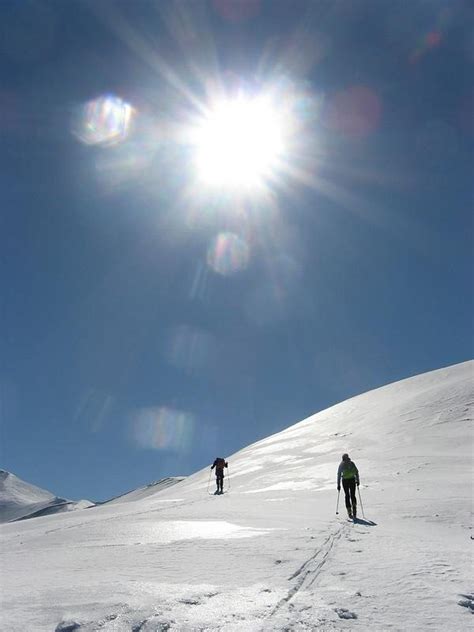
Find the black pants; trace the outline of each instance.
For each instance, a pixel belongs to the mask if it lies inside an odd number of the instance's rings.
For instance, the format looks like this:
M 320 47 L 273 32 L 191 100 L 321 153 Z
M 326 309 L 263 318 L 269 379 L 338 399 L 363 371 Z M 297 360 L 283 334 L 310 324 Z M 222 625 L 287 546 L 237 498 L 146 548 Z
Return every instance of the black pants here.
M 357 508 L 356 491 L 356 481 L 354 477 L 349 479 L 343 479 L 342 483 L 345 495 L 345 504 L 348 511 L 355 513 Z
M 223 485 L 224 477 L 224 473 L 219 471 L 216 471 L 216 478 L 217 490 L 219 491 L 223 491 Z

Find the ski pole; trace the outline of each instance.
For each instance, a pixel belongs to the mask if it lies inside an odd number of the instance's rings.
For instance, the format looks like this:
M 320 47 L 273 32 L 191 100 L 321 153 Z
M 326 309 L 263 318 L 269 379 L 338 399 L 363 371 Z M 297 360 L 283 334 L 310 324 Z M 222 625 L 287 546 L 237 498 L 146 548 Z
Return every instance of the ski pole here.
M 365 520 L 365 516 L 362 502 L 360 492 L 359 486 L 357 486 L 359 496 L 360 506 L 361 504 L 362 515 Z
M 212 470 L 209 471 L 209 476 L 207 488 L 207 492 L 209 495 L 209 491 L 211 476 Z
M 337 501 L 336 508 L 336 515 L 338 515 L 338 509 L 340 493 L 340 489 L 338 489 Z

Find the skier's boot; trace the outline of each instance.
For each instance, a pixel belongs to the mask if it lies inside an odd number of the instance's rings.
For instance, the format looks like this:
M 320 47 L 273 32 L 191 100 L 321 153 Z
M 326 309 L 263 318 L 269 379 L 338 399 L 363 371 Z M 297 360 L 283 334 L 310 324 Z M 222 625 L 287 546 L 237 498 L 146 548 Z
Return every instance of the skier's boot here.
M 350 519 L 354 518 L 353 517 L 352 513 L 352 509 L 349 507 L 347 507 L 348 517 Z

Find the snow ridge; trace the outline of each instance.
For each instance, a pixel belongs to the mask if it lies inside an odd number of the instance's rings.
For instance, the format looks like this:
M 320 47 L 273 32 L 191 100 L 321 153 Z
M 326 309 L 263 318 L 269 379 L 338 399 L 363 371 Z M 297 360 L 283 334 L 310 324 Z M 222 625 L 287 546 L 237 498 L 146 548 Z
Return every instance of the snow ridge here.
M 141 500 L 164 490 L 183 481 L 187 477 L 167 477 L 151 483 L 145 486 L 120 495 L 101 503 L 102 505 L 107 504 L 127 502 Z

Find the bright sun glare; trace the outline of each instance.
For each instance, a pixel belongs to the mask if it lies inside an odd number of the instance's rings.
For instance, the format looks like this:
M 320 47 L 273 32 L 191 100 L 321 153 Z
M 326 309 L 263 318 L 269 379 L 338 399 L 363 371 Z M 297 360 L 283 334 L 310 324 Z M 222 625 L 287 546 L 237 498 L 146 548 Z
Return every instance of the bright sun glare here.
M 196 151 L 195 161 L 200 181 L 207 185 L 228 188 L 252 190 L 264 185 L 266 181 L 276 170 L 284 149 L 282 116 L 268 100 L 262 97 L 250 98 L 239 97 L 232 100 L 223 100 L 210 109 L 196 131 L 195 143 Z

